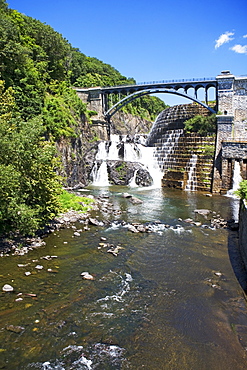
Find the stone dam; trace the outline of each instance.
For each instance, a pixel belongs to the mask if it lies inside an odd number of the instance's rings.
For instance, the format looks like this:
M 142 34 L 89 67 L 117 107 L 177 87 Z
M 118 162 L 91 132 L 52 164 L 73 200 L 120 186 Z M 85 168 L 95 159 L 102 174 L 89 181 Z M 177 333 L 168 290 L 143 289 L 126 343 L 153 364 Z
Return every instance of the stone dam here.
M 158 116 L 148 137 L 146 145 L 155 146 L 155 153 L 159 166 L 163 173 L 162 186 L 169 187 L 178 188 L 182 190 L 199 191 L 211 191 L 211 182 L 213 170 L 213 163 L 215 143 L 215 135 L 201 136 L 194 133 L 185 133 L 184 128 L 184 122 L 189 119 L 197 115 L 207 116 L 209 113 L 207 109 L 197 104 L 182 105 L 174 106 L 165 110 Z

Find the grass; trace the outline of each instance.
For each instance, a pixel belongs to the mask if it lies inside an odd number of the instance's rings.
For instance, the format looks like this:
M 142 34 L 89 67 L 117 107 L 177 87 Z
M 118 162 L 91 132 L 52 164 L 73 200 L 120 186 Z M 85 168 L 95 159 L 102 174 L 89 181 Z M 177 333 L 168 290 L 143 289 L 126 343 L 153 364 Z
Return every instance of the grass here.
M 61 194 L 59 200 L 61 208 L 61 211 L 64 212 L 71 210 L 79 211 L 84 213 L 91 209 L 91 206 L 94 201 L 93 199 L 80 196 L 77 195 L 73 193 L 70 193 L 64 190 Z

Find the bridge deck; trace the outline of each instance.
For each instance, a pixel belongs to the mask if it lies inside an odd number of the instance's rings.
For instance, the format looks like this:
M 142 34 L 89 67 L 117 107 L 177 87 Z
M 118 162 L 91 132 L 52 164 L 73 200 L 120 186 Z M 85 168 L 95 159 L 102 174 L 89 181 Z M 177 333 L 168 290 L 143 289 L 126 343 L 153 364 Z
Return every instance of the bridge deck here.
M 115 93 L 133 92 L 153 88 L 153 89 L 160 88 L 169 88 L 177 90 L 181 88 L 186 89 L 190 88 L 190 87 L 199 89 L 197 88 L 204 87 L 202 88 L 217 87 L 217 82 L 216 78 L 211 78 L 198 78 L 188 79 L 172 80 L 168 80 L 148 82 L 143 82 L 135 84 L 129 85 L 123 85 L 107 87 L 102 87 L 102 92 L 108 94 L 112 93 L 117 94 Z

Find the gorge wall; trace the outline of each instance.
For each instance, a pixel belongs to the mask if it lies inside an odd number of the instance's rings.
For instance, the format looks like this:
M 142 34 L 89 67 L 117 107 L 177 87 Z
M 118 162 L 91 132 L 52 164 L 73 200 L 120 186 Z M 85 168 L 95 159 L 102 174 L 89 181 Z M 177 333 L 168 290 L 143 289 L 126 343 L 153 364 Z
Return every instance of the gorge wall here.
M 85 116 L 83 116 L 80 125 L 75 128 L 77 137 L 73 138 L 64 138 L 57 141 L 56 145 L 62 162 L 62 166 L 58 171 L 60 175 L 64 178 L 64 183 L 66 187 L 74 188 L 87 186 L 91 180 L 90 176 L 94 165 L 98 149 L 98 145 L 101 140 L 108 140 L 108 136 L 107 127 L 103 121 L 94 122 L 96 121 L 88 122 Z M 115 116 L 112 122 L 112 133 L 132 136 L 140 132 L 147 134 L 152 126 L 152 122 L 146 120 L 139 117 L 134 116 L 119 111 Z

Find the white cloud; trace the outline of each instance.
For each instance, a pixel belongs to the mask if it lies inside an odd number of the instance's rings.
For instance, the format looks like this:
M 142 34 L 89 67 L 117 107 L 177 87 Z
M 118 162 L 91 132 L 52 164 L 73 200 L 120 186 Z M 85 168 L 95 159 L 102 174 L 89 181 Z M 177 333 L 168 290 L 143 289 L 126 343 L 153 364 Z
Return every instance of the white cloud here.
M 227 43 L 235 38 L 231 37 L 232 36 L 235 34 L 232 32 L 228 32 L 228 31 L 226 32 L 219 37 L 216 41 L 215 48 L 216 49 L 223 45 L 223 44 Z
M 247 34 L 242 36 L 244 37 L 242 38 L 247 38 Z
M 235 45 L 229 49 L 232 50 L 237 53 L 243 54 L 247 54 L 247 45 L 243 45 L 237 44 Z

